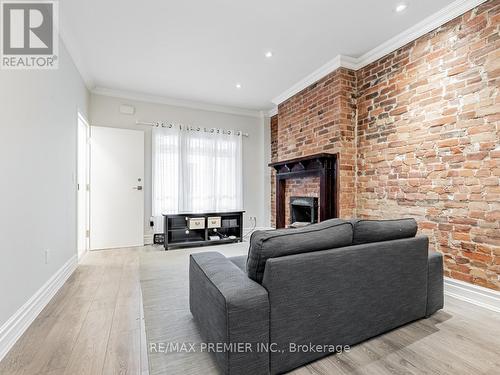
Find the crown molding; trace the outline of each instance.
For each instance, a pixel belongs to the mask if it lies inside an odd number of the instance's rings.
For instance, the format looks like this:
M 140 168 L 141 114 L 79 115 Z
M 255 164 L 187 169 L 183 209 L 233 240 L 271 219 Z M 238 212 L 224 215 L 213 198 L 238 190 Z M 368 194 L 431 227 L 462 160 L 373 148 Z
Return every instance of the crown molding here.
M 188 108 L 213 112 L 217 112 L 241 116 L 260 118 L 262 117 L 262 111 L 254 110 L 250 110 L 242 108 L 217 105 L 177 99 L 154 95 L 133 92 L 122 90 L 113 89 L 101 87 L 96 87 L 90 90 L 92 94 L 131 100 L 150 103 L 163 104 L 178 107 Z
M 312 84 L 316 82 L 328 74 L 337 69 L 341 66 L 341 56 L 339 55 L 333 59 L 328 62 L 310 74 L 276 97 L 271 100 L 276 105 L 278 105 L 306 88 Z
M 343 55 L 339 55 L 338 57 L 340 61 L 340 67 L 346 68 L 348 69 L 355 70 L 359 69 L 360 65 L 359 64 L 359 59 L 357 58 L 352 57 Z
M 298 82 L 284 92 L 273 99 L 272 102 L 277 105 L 290 98 L 332 72 L 341 67 L 353 70 L 357 70 L 359 67 L 358 59 L 352 57 L 341 55 L 337 55 L 336 57 L 325 64 Z
M 268 111 L 268 117 L 272 117 L 278 114 L 278 107 L 276 106 L 274 107 Z
M 358 69 L 363 67 L 369 64 L 428 33 L 483 3 L 488 0 L 457 0 L 401 33 L 362 55 L 357 60 Z
M 413 41 L 483 3 L 488 0 L 457 0 L 399 34 L 357 58 L 342 55 L 338 55 L 334 58 L 313 72 L 273 99 L 272 101 L 276 106 L 290 98 L 340 67 L 355 70 L 362 68 L 384 56 Z

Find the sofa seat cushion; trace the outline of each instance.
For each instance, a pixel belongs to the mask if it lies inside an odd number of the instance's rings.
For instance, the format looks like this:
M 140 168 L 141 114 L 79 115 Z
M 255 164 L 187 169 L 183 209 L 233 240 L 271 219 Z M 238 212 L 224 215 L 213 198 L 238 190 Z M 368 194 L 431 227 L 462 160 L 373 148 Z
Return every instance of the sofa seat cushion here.
M 246 267 L 247 255 L 241 255 L 243 256 L 239 256 L 229 257 L 228 259 L 239 268 L 244 272 L 246 273 Z
M 249 251 L 246 266 L 248 277 L 261 284 L 263 277 L 266 261 L 271 258 L 336 248 L 351 245 L 353 233 L 353 228 L 351 222 L 339 219 L 331 219 L 319 223 L 300 228 L 259 231 L 254 232 L 251 237 Z
M 405 218 L 407 219 L 385 220 L 368 220 L 356 219 L 352 220 L 354 228 L 353 239 L 353 245 L 360 244 L 392 240 L 415 237 L 417 230 L 417 222 L 412 218 Z

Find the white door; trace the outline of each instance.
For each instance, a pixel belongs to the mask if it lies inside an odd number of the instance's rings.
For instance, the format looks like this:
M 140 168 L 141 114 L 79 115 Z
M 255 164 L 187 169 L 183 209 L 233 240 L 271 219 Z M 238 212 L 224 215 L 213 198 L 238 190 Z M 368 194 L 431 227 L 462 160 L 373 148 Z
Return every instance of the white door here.
M 88 141 L 90 134 L 90 129 L 86 121 L 81 114 L 78 114 L 78 129 L 77 133 L 78 143 L 78 154 L 77 158 L 78 162 L 77 169 L 77 185 L 78 193 L 77 197 L 78 207 L 78 214 L 77 218 L 78 226 L 77 234 L 78 238 L 77 244 L 78 252 L 78 260 L 89 248 L 88 238 L 89 222 L 89 192 L 87 187 L 89 182 L 89 145 Z
M 90 246 L 91 250 L 123 247 L 142 246 L 144 242 L 144 136 L 143 131 L 91 126 L 91 135 L 90 220 Z

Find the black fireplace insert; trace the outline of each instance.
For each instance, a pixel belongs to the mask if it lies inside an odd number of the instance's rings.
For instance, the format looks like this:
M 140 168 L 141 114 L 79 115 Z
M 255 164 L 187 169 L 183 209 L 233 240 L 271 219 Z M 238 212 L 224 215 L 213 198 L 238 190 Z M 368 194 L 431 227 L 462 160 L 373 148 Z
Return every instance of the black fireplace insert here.
M 290 198 L 290 227 L 298 227 L 307 225 L 318 222 L 318 197 L 303 197 L 295 196 Z

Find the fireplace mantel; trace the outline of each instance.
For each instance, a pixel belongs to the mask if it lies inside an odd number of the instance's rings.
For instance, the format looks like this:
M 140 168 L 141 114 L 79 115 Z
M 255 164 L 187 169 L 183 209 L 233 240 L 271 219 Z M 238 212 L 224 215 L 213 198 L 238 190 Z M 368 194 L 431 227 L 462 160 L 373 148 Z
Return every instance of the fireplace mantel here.
M 319 211 L 320 221 L 336 217 L 338 217 L 338 154 L 320 153 L 318 154 L 310 155 L 279 162 L 270 163 L 269 166 L 274 168 L 276 172 L 276 228 L 285 228 L 285 188 L 287 179 L 320 176 L 319 200 L 320 204 Z

